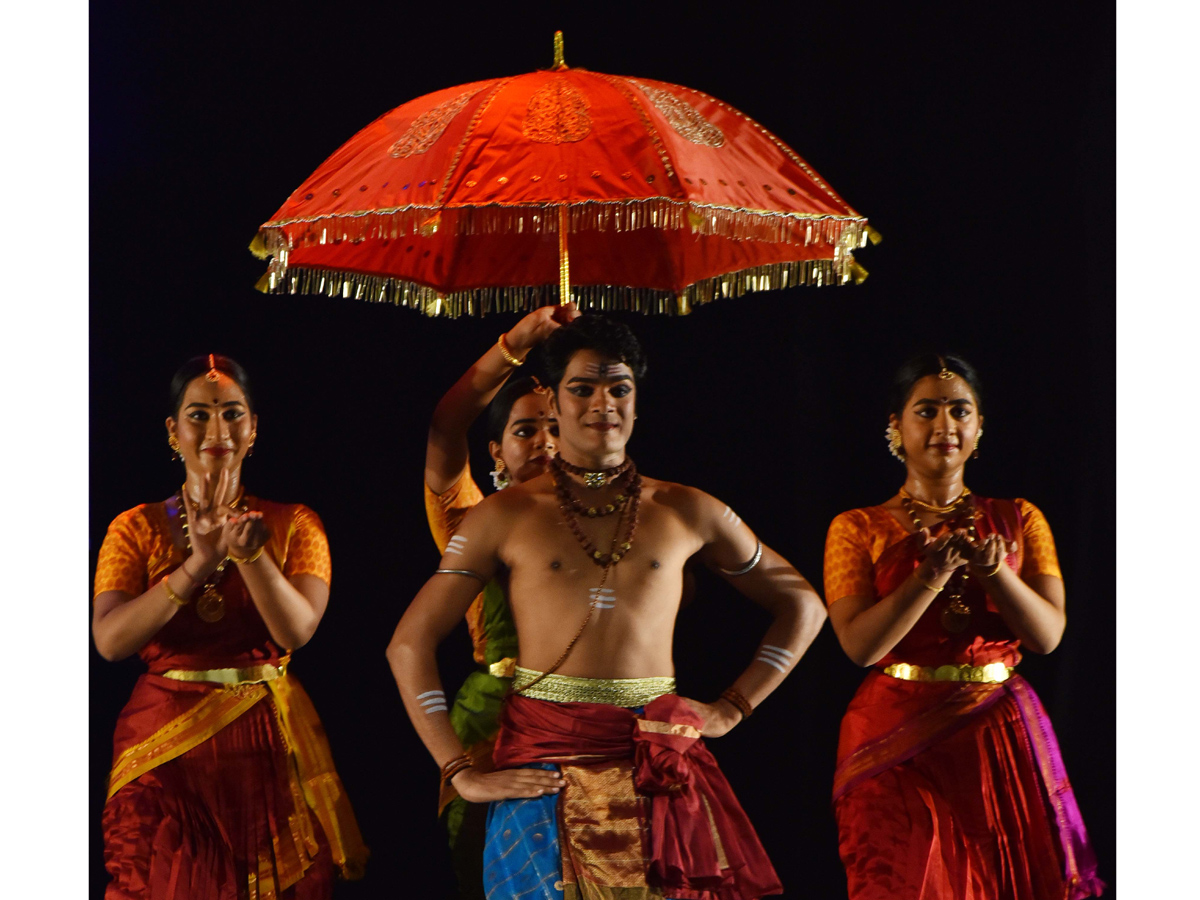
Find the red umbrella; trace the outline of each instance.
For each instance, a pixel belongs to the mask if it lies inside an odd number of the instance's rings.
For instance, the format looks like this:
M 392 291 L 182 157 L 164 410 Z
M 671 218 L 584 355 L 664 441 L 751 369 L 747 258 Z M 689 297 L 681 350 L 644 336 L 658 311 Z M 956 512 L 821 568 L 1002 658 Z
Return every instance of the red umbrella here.
M 272 292 L 319 293 L 398 303 L 436 316 L 520 310 L 571 297 L 583 308 L 679 313 L 718 297 L 805 284 L 839 284 L 866 276 L 851 255 L 869 237 L 867 223 L 792 149 L 755 121 L 715 98 L 688 88 L 643 78 L 613 76 L 564 65 L 560 32 L 555 36 L 556 64 L 549 70 L 451 87 L 413 100 L 379 117 L 342 146 L 308 178 L 260 230 L 251 249 L 271 262 L 259 286 Z

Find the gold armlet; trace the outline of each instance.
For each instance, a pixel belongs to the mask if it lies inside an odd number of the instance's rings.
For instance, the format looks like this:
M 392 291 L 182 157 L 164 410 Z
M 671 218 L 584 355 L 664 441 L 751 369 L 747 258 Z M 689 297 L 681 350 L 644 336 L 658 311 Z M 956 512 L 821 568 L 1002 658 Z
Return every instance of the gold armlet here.
M 241 565 L 255 562 L 262 555 L 265 545 L 259 547 L 254 553 L 247 557 L 243 558 L 230 555 L 227 557 L 236 564 Z
M 164 577 L 161 582 L 164 588 L 168 600 L 177 606 L 181 608 L 187 605 L 189 600 L 178 595 L 171 587 L 166 577 Z
M 505 335 L 501 334 L 498 339 L 497 345 L 505 362 L 514 367 L 518 367 L 523 364 L 524 360 L 519 358 L 512 354 L 505 341 Z

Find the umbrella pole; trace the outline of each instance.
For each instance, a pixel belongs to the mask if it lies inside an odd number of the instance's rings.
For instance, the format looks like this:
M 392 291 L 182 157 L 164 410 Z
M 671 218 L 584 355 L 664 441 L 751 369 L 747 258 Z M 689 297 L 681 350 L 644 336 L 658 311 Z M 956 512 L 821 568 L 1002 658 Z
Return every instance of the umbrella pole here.
M 559 259 L 560 305 L 565 305 L 570 302 L 570 290 L 568 240 L 568 206 L 564 204 L 559 206 Z

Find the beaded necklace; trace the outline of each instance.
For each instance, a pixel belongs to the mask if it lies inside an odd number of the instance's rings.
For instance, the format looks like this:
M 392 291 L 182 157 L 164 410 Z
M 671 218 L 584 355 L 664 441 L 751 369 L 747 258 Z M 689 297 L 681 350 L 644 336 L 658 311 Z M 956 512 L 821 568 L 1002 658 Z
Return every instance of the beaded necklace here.
M 218 588 L 230 559 L 226 556 L 204 582 L 195 606 L 197 617 L 208 623 L 215 623 L 225 616 L 225 599 Z M 190 557 L 192 551 L 186 505 L 183 495 L 186 485 L 177 494 L 179 507 L 183 512 L 181 523 L 186 552 L 185 559 Z M 245 511 L 245 507 L 240 505 L 245 490 L 239 487 L 238 494 L 229 506 L 236 511 Z
M 554 457 L 549 466 L 563 517 L 572 533 L 592 562 L 601 567 L 603 572 L 599 586 L 589 591 L 590 602 L 583 621 L 554 664 L 532 681 L 518 689 L 514 689 L 513 693 L 525 692 L 559 668 L 567 658 L 583 632 L 597 608 L 611 608 L 604 589 L 611 571 L 631 549 L 638 524 L 641 495 L 641 480 L 631 459 L 627 457 L 621 465 L 601 472 L 606 478 L 615 475 L 614 484 L 620 479 L 627 478 L 627 486 L 618 494 L 610 512 L 607 507 L 602 513 L 591 508 L 582 513 L 578 511 L 582 505 L 571 495 L 569 472 L 589 472 L 566 463 L 559 457 Z M 607 554 L 600 550 L 583 531 L 578 519 L 580 515 L 605 516 L 614 513 L 618 513 L 613 539 Z M 624 523 L 624 541 L 620 541 L 622 533 Z
M 943 519 L 953 527 L 963 527 L 954 520 L 967 515 L 966 529 L 972 541 L 978 538 L 975 522 L 979 512 L 969 489 L 964 488 L 963 493 L 947 507 L 935 507 L 917 500 L 901 487 L 900 494 L 901 503 L 914 525 L 917 532 L 924 528 L 915 507 L 919 505 L 928 511 L 947 518 Z M 940 615 L 940 623 L 947 632 L 954 634 L 961 633 L 971 621 L 972 609 L 964 598 L 967 583 L 970 577 L 966 566 L 959 566 L 946 584 L 946 604 Z

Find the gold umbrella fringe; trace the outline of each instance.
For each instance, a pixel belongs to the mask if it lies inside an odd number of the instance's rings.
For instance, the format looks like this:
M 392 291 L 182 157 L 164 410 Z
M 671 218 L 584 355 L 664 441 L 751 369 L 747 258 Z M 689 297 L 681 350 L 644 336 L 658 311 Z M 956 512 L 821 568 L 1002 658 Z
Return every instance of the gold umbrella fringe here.
M 265 292 L 279 294 L 314 294 L 398 305 L 435 317 L 483 316 L 492 313 L 523 313 L 539 307 L 559 302 L 559 285 L 547 285 L 479 288 L 446 293 L 411 281 L 352 272 L 301 267 L 267 272 L 259 286 Z M 769 264 L 703 280 L 677 292 L 609 285 L 571 285 L 570 294 L 581 310 L 595 312 L 627 311 L 648 314 L 687 315 L 694 308 L 721 298 L 735 298 L 749 293 L 809 285 L 842 285 L 866 275 L 847 251 L 836 260 L 824 259 Z
M 570 233 L 635 231 L 641 229 L 678 230 L 730 239 L 811 246 L 815 244 L 854 249 L 867 243 L 867 219 L 858 215 L 806 214 L 746 209 L 663 198 L 652 198 L 643 200 L 589 201 L 569 205 Z M 557 234 L 559 227 L 558 206 L 554 205 L 496 205 L 460 207 L 409 206 L 386 210 L 353 212 L 266 222 L 250 247 L 260 259 L 299 247 L 425 237 L 447 230 L 458 236 L 497 234 Z

